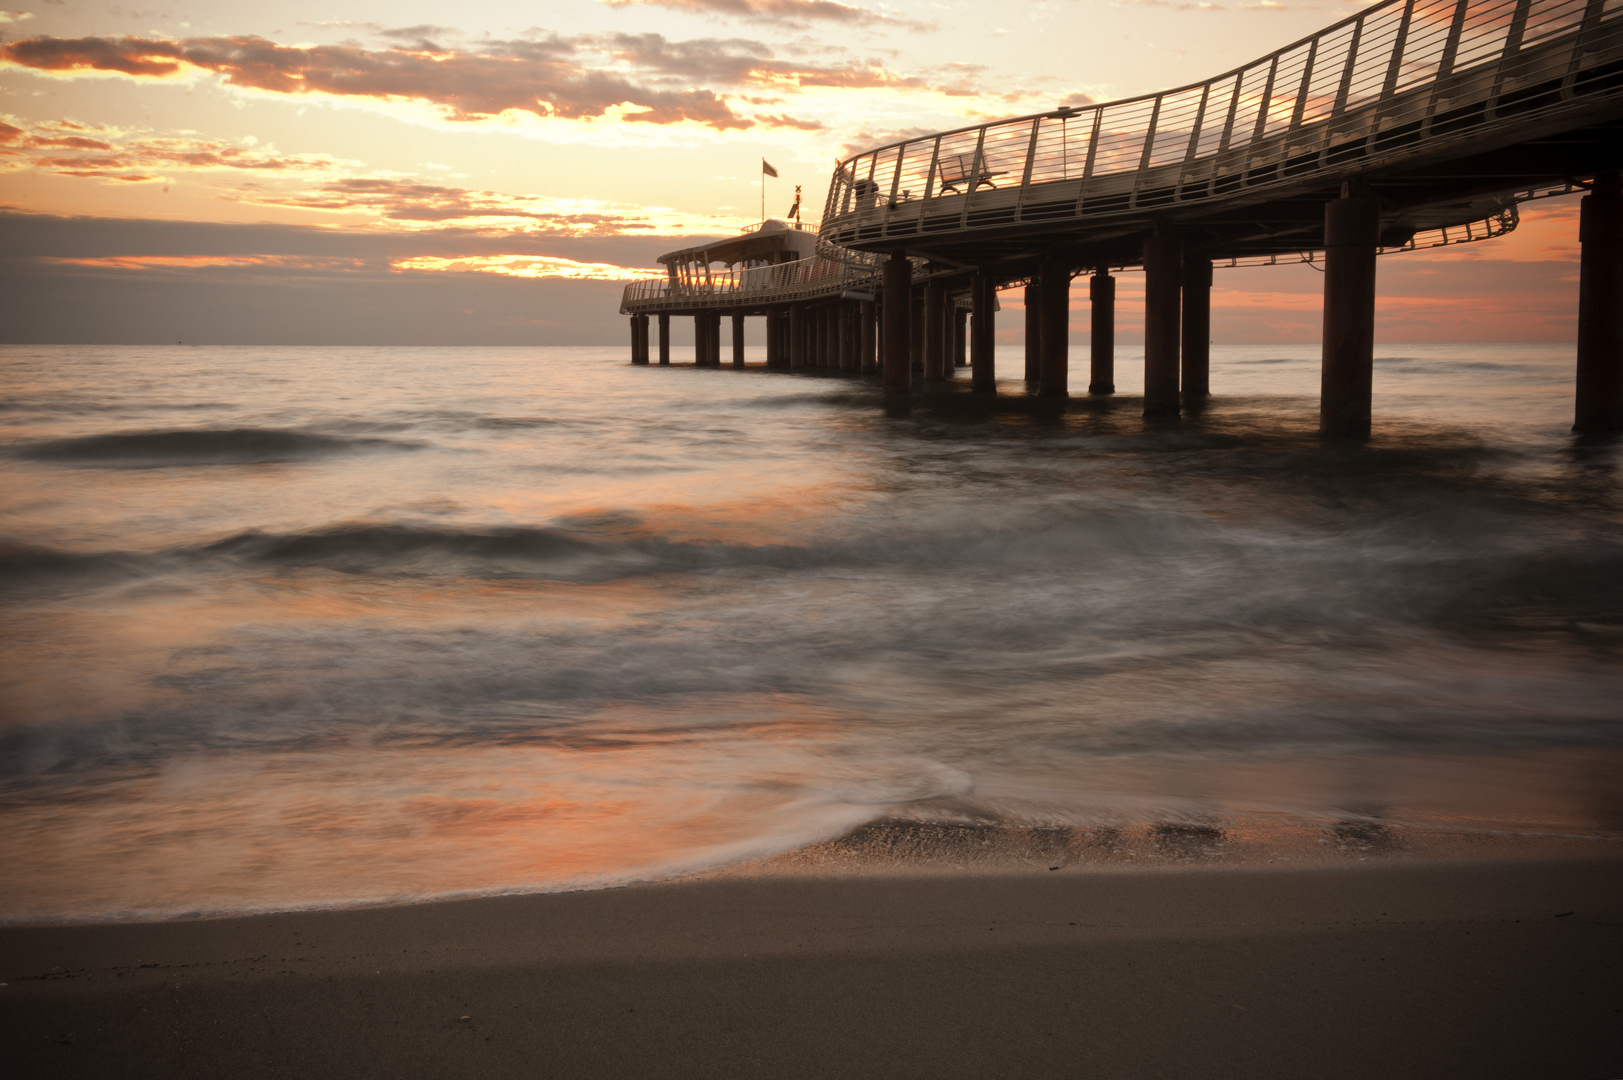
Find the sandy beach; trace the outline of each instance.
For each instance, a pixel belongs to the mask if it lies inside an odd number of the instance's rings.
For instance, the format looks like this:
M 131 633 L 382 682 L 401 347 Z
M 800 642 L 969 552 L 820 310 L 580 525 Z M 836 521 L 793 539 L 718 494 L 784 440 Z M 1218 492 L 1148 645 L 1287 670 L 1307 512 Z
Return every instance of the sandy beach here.
M 737 876 L 591 892 L 502 897 L 380 908 L 169 922 L 0 929 L 4 1039 L 14 1076 L 948 1077 L 1609 1077 L 1623 1074 L 1623 862 L 1606 846 L 1591 857 L 1385 863 L 1289 868 L 1249 866 L 945 875 Z

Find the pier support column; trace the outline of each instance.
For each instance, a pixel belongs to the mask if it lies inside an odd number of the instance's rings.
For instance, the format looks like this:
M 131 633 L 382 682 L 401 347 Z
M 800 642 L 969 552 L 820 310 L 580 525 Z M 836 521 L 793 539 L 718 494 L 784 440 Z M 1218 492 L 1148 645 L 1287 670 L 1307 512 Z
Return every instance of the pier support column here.
M 1574 433 L 1597 433 L 1623 430 L 1623 174 L 1612 172 L 1597 175 L 1590 193 L 1581 199 L 1579 232 L 1581 247 Z
M 859 365 L 859 348 L 857 320 L 858 314 L 855 304 L 843 300 L 838 306 L 839 334 L 839 367 L 842 372 L 855 372 Z
M 970 350 L 972 389 L 978 393 L 995 393 L 995 332 L 996 280 L 987 273 L 979 272 L 972 278 L 971 293 L 972 315 Z
M 877 329 L 876 325 L 877 305 L 874 301 L 861 301 L 858 308 L 859 330 L 859 365 L 861 374 L 873 374 L 877 369 Z
M 790 307 L 788 317 L 789 367 L 792 371 L 806 368 L 806 312 L 803 305 L 796 304 Z
M 1038 393 L 1040 397 L 1056 399 L 1068 397 L 1069 303 L 1070 279 L 1070 264 L 1058 258 L 1050 257 L 1043 260 L 1040 277 L 1040 322 L 1039 329 L 1040 351 L 1040 376 Z
M 717 368 L 721 367 L 722 335 L 721 329 L 723 316 L 721 312 L 712 312 L 710 318 L 710 366 Z
M 1027 383 L 1035 385 L 1041 380 L 1041 291 L 1039 281 L 1033 280 L 1024 288 L 1025 330 L 1024 359 L 1025 363 L 1024 378 Z
M 911 337 L 912 309 L 911 262 L 898 251 L 883 262 L 883 387 L 887 395 L 908 394 L 911 390 Z
M 765 316 L 766 342 L 766 365 L 768 369 L 775 369 L 780 366 L 780 362 L 778 312 L 774 309 L 769 309 Z
M 646 316 L 634 315 L 630 317 L 631 351 L 631 364 L 640 365 L 648 363 L 643 336 L 645 329 Z
M 735 311 L 732 315 L 732 364 L 736 367 L 743 367 L 745 363 L 745 314 Z
M 660 365 L 670 365 L 670 344 L 671 340 L 670 327 L 670 313 L 661 313 L 658 315 L 659 347 L 658 353 Z
M 1321 436 L 1340 439 L 1366 439 L 1370 434 L 1373 356 L 1373 331 L 1376 291 L 1376 257 L 1380 226 L 1379 200 L 1372 196 L 1346 196 L 1326 204 L 1322 364 L 1321 369 Z
M 954 305 L 952 309 L 953 335 L 953 367 L 968 367 L 968 352 L 967 345 L 969 309 Z
M 1210 297 L 1213 275 L 1211 259 L 1186 252 L 1183 265 L 1182 284 L 1181 397 L 1185 408 L 1198 407 L 1210 396 L 1209 381 L 1210 351 Z
M 923 286 L 910 291 L 910 370 L 916 375 L 922 376 L 924 372 L 925 323 L 924 314 L 925 299 Z
M 1089 281 L 1091 331 L 1090 336 L 1090 379 L 1088 390 L 1089 395 L 1112 395 L 1115 391 L 1114 375 L 1115 307 L 1116 279 L 1108 273 L 1108 266 L 1099 266 Z
M 696 366 L 701 367 L 705 366 L 707 355 L 705 344 L 705 339 L 707 328 L 707 313 L 702 311 L 694 314 L 694 362 Z
M 1145 240 L 1144 265 L 1146 274 L 1145 311 L 1145 383 L 1144 416 L 1176 416 L 1180 411 L 1179 381 L 1180 369 L 1182 242 L 1176 235 L 1154 235 Z
M 939 382 L 946 378 L 947 346 L 943 332 L 945 325 L 945 284 L 940 278 L 927 281 L 924 292 L 923 326 L 924 330 L 924 375 L 926 382 Z

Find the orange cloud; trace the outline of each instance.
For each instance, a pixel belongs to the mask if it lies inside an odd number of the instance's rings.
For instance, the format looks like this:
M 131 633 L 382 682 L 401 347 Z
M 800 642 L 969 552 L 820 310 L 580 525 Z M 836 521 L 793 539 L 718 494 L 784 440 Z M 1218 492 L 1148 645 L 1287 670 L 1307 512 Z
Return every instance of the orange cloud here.
M 671 41 L 658 34 L 608 34 L 482 42 L 477 50 L 442 47 L 426 40 L 371 50 L 357 45 L 286 46 L 255 36 L 172 39 L 131 37 L 29 38 L 0 45 L 0 64 L 63 78 L 97 73 L 164 81 L 212 74 L 229 86 L 289 96 L 320 95 L 339 99 L 421 103 L 437 108 L 445 119 L 462 122 L 485 120 L 510 112 L 576 121 L 607 117 L 658 125 L 691 122 L 720 131 L 761 126 L 820 130 L 820 122 L 780 114 L 742 115 L 718 92 L 701 87 L 704 81 L 718 85 L 864 87 L 922 84 L 916 79 L 900 78 L 868 63 L 813 65 L 779 60 L 763 43 L 737 39 Z
M 591 263 L 556 257 L 519 255 L 496 255 L 490 256 L 435 257 L 423 256 L 394 260 L 391 265 L 395 270 L 470 272 L 492 273 L 521 278 L 548 278 L 574 280 L 620 281 L 661 276 L 661 272 L 655 269 L 634 269 L 606 263 Z
M 41 257 L 40 261 L 51 264 L 106 269 L 141 271 L 160 270 L 187 270 L 235 267 L 267 267 L 314 270 L 347 270 L 364 268 L 363 260 L 351 258 L 327 258 L 303 256 L 257 255 L 227 256 L 185 256 Z

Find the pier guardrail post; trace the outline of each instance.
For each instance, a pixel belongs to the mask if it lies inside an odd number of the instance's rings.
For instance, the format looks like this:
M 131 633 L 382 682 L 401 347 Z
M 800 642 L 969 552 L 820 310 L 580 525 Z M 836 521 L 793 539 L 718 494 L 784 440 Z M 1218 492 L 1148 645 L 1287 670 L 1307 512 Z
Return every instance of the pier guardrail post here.
M 976 272 L 972 282 L 972 314 L 970 352 L 972 371 L 971 381 L 974 391 L 980 393 L 995 393 L 995 330 L 996 280 L 986 271 Z
M 1343 185 L 1343 196 L 1326 204 L 1322 365 L 1321 370 L 1321 435 L 1329 438 L 1361 440 L 1370 435 L 1373 356 L 1373 333 L 1376 292 L 1376 258 L 1380 227 L 1380 205 L 1377 197 L 1351 194 L 1349 185 Z
M 1210 297 L 1213 278 L 1212 261 L 1208 257 L 1185 251 L 1182 275 L 1181 396 L 1184 408 L 1199 407 L 1210 395 Z
M 1090 279 L 1089 287 L 1091 332 L 1090 337 L 1090 381 L 1087 392 L 1091 395 L 1110 395 L 1115 393 L 1114 375 L 1115 307 L 1116 279 L 1110 275 L 1108 266 L 1100 265 Z
M 903 253 L 895 252 L 883 262 L 883 384 L 886 395 L 905 395 L 911 392 L 911 348 L 912 310 L 911 263 Z
M 1183 258 L 1181 237 L 1170 233 L 1158 233 L 1147 238 L 1144 245 L 1145 291 L 1145 337 L 1144 416 L 1177 416 L 1180 411 L 1180 371 L 1181 305 Z
M 1623 430 L 1623 174 L 1612 172 L 1597 175 L 1590 193 L 1580 200 L 1580 272 L 1574 433 L 1597 433 Z

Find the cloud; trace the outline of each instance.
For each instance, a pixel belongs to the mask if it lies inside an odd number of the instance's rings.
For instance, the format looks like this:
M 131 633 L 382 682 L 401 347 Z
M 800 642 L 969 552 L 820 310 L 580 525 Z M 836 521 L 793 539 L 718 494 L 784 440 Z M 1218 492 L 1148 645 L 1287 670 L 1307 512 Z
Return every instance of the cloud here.
M 115 76 L 137 80 L 186 81 L 209 77 L 236 89 L 292 97 L 316 97 L 388 107 L 404 104 L 427 106 L 440 120 L 462 124 L 527 116 L 549 120 L 620 122 L 657 125 L 694 124 L 720 131 L 765 127 L 809 131 L 823 130 L 823 123 L 778 110 L 766 111 L 761 91 L 776 93 L 807 89 L 931 89 L 929 78 L 894 74 L 877 61 L 846 57 L 823 63 L 779 57 L 763 42 L 742 38 L 705 38 L 677 41 L 656 33 L 561 36 L 538 31 L 515 40 L 482 40 L 472 47 L 444 48 L 426 40 L 371 49 L 354 44 L 285 46 L 254 36 L 175 39 L 130 37 L 65 39 L 38 37 L 0 44 L 0 67 L 22 68 L 49 77 Z M 939 76 L 961 84 L 966 71 L 950 64 Z M 403 35 L 446 28 L 424 25 L 384 33 Z
M 253 35 L 174 40 L 134 37 L 61 39 L 46 37 L 19 40 L 0 46 L 0 63 L 58 75 L 113 73 L 139 79 L 177 79 L 201 73 L 217 75 L 225 85 L 275 94 L 414 101 L 435 105 L 446 119 L 462 121 L 485 119 L 510 111 L 575 120 L 606 116 L 616 105 L 633 107 L 622 119 L 659 124 L 689 121 L 720 130 L 751 127 L 755 123 L 734 113 L 715 92 L 705 89 L 657 88 L 640 84 L 615 71 L 585 67 L 575 56 L 578 44 L 565 39 L 487 43 L 483 52 L 398 47 L 373 50 L 350 45 L 287 47 Z
M 901 19 L 832 0 L 603 0 L 609 7 L 658 6 L 691 13 L 734 17 L 746 20 L 791 25 L 804 25 L 814 22 L 837 23 L 849 25 L 876 24 L 890 24 L 921 31 L 935 29 L 936 24 Z
M 245 146 L 219 140 L 154 136 L 131 138 L 121 130 L 106 126 L 91 126 L 64 120 L 36 123 L 24 128 L 0 119 L 0 171 L 28 168 L 41 169 L 65 175 L 102 178 L 122 182 L 153 182 L 168 179 L 177 173 L 222 170 L 294 174 L 331 174 L 355 165 L 324 155 L 287 155 L 268 147 Z
M 608 263 L 590 263 L 559 257 L 516 255 L 450 257 L 421 256 L 396 260 L 390 264 L 395 270 L 450 272 L 478 272 L 533 279 L 542 278 L 573 280 L 624 281 L 637 278 L 662 277 L 664 272 L 656 268 L 630 268 Z

